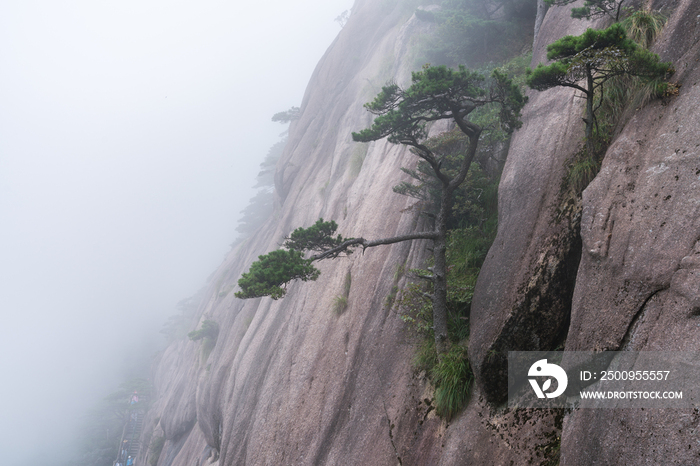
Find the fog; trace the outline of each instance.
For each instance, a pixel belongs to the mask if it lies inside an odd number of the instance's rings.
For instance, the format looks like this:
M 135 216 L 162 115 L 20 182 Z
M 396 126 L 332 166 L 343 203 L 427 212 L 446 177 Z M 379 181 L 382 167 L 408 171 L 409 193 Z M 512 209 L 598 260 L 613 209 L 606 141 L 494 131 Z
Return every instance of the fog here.
M 341 28 L 333 19 L 352 6 L 352 0 L 310 0 L 259 2 L 86 1 L 4 1 L 0 7 L 0 334 L 1 464 L 19 466 L 62 464 L 76 456 L 77 429 L 86 409 L 116 388 L 131 373 L 130 362 L 155 351 L 163 340 L 157 331 L 181 299 L 193 295 L 217 267 L 234 239 L 237 218 L 251 196 L 259 164 L 285 128 L 269 120 L 273 114 L 299 104 L 315 65 Z

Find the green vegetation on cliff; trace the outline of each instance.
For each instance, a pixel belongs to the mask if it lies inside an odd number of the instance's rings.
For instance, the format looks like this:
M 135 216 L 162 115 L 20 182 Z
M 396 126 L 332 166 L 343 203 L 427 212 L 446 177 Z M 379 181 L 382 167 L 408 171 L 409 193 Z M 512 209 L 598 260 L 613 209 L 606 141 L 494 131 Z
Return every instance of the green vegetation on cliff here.
M 417 10 L 416 15 L 420 20 L 436 23 L 436 32 L 426 39 L 424 56 L 428 62 L 453 66 L 464 64 L 471 66 L 479 66 L 485 63 L 502 63 L 524 51 L 525 44 L 531 44 L 536 10 L 536 0 L 499 0 L 488 2 L 480 0 L 444 0 L 440 2 L 441 9 L 434 11 Z
M 464 349 L 468 332 L 469 307 L 479 269 L 495 235 L 497 222 L 497 187 L 511 131 L 519 125 L 519 111 L 526 100 L 520 92 L 530 55 L 524 53 L 497 69 L 490 67 L 478 72 L 434 66 L 413 74 L 413 84 L 406 90 L 392 83 L 386 86 L 373 102 L 366 105 L 369 111 L 378 115 L 371 127 L 352 136 L 359 141 L 369 141 L 387 137 L 393 142 L 410 146 L 418 158 L 416 167 L 403 169 L 414 181 L 400 183 L 393 190 L 420 199 L 424 214 L 432 218 L 435 225 L 433 231 L 371 241 L 360 238 L 346 238 L 336 234 L 337 224 L 320 219 L 313 227 L 296 229 L 284 244 L 285 248 L 260 257 L 239 280 L 240 291 L 235 294 L 240 298 L 270 296 L 275 299 L 284 296 L 287 283 L 292 279 L 313 280 L 318 276 L 313 261 L 349 254 L 357 247 L 365 248 L 407 240 L 426 239 L 440 242 L 432 249 L 438 257 L 424 273 L 423 278 L 429 277 L 429 286 L 419 291 L 428 312 L 423 318 L 430 328 L 429 359 L 434 360 L 428 371 L 440 394 L 439 413 L 448 418 L 458 411 L 466 399 L 470 388 L 471 374 Z M 449 118 L 457 125 L 453 131 L 428 139 L 426 122 Z M 336 298 L 332 307 L 338 314 L 347 308 L 347 293 Z M 284 254 L 286 271 L 272 255 Z M 462 359 L 463 364 L 452 364 L 455 355 Z M 433 331 L 436 314 L 438 332 Z M 440 358 L 448 365 L 436 364 Z M 451 373 L 455 367 L 464 372 Z
M 571 17 L 578 19 L 590 19 L 603 16 L 607 16 L 614 19 L 615 22 L 619 21 L 625 0 L 585 0 L 583 7 L 571 8 Z M 577 0 L 545 0 L 545 3 L 550 6 L 565 6 L 573 3 Z
M 352 135 L 355 141 L 368 142 L 388 137 L 389 142 L 410 146 L 412 153 L 429 166 L 439 188 L 439 207 L 435 216 L 433 230 L 371 241 L 360 238 L 345 238 L 335 235 L 336 223 L 319 221 L 309 229 L 297 229 L 285 243 L 287 250 L 278 250 L 260 258 L 239 281 L 240 290 L 235 296 L 243 298 L 271 295 L 276 299 L 284 294 L 284 284 L 295 279 L 314 280 L 319 274 L 310 262 L 344 254 L 359 246 L 365 248 L 418 239 L 428 239 L 433 242 L 434 262 L 431 270 L 433 319 L 436 352 L 440 357 L 450 349 L 447 331 L 447 274 L 446 253 L 449 217 L 452 211 L 455 192 L 465 180 L 475 157 L 483 127 L 468 117 L 479 108 L 494 107 L 498 116 L 498 128 L 508 133 L 519 126 L 520 110 L 526 101 L 519 89 L 505 73 L 495 69 L 489 78 L 465 68 L 451 69 L 444 66 L 426 67 L 421 71 L 412 73 L 412 85 L 405 90 L 394 83 L 386 85 L 373 101 L 364 106 L 377 116 L 371 127 Z M 427 136 L 427 123 L 446 119 L 454 123 L 465 136 L 463 152 L 457 164 L 450 166 L 447 155 L 434 150 L 424 143 Z M 302 252 L 318 252 L 309 259 L 303 259 Z
M 203 320 L 201 329 L 192 331 L 188 334 L 189 340 L 196 341 L 202 340 L 201 357 L 203 363 L 204 363 L 215 346 L 219 335 L 219 324 L 212 320 Z
M 595 98 L 603 93 L 606 84 L 614 78 L 622 76 L 636 77 L 647 82 L 664 78 L 673 71 L 671 63 L 662 63 L 657 55 L 639 46 L 627 36 L 625 29 L 617 23 L 604 30 L 587 29 L 581 36 L 566 36 L 554 42 L 547 47 L 547 59 L 556 61 L 548 65 L 539 64 L 531 73 L 527 81 L 529 86 L 540 91 L 559 86 L 570 87 L 582 92 L 586 99 L 585 136 L 588 155 L 593 156 L 596 151 L 594 137 L 594 129 L 597 125 Z
M 453 207 L 449 217 L 446 253 L 447 271 L 447 332 L 451 350 L 439 361 L 436 355 L 431 303 L 428 297 L 432 290 L 432 283 L 423 279 L 427 271 L 409 271 L 407 275 L 414 280 L 403 289 L 397 301 L 397 309 L 407 326 L 417 334 L 419 341 L 414 362 L 417 370 L 424 371 L 435 387 L 435 408 L 440 416 L 450 420 L 468 401 L 473 377 L 466 350 L 469 334 L 469 318 L 472 298 L 481 266 L 496 235 L 498 210 L 498 186 L 511 134 L 498 127 L 498 110 L 488 106 L 475 110 L 471 119 L 489 130 L 483 134 L 477 152 L 466 180 L 455 192 Z M 433 175 L 420 162 L 416 170 L 403 170 L 413 178 L 414 183 L 403 183 L 394 190 L 424 200 L 424 214 L 435 217 L 439 204 L 439 187 Z M 459 165 L 468 138 L 457 129 L 429 139 L 424 143 L 443 157 L 447 170 Z M 531 56 L 523 53 L 498 68 L 500 72 L 506 74 L 514 84 L 523 87 Z
M 579 194 L 598 172 L 602 159 L 616 127 L 629 107 L 639 108 L 652 98 L 672 94 L 676 88 L 665 80 L 674 72 L 672 64 L 660 62 L 659 56 L 647 50 L 663 27 L 664 19 L 660 14 L 645 10 L 639 10 L 631 14 L 621 22 L 602 30 L 589 29 L 581 36 L 567 36 L 554 42 L 547 47 L 547 58 L 555 61 L 548 65 L 539 64 L 526 79 L 529 86 L 540 91 L 559 86 L 570 87 L 582 92 L 586 98 L 585 131 L 585 150 L 577 155 L 570 168 L 566 181 L 566 185 Z

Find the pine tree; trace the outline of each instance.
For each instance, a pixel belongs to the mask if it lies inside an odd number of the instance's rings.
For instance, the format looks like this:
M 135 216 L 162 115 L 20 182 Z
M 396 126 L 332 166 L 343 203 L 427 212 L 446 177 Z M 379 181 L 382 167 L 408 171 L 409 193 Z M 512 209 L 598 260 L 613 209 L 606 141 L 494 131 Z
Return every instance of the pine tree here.
M 597 17 L 606 16 L 613 18 L 615 22 L 619 21 L 622 10 L 622 6 L 625 0 L 586 0 L 583 7 L 572 8 L 571 13 L 571 18 L 582 19 L 592 19 Z M 550 6 L 564 6 L 575 2 L 577 0 L 545 0 L 545 3 Z
M 618 76 L 634 76 L 646 81 L 664 78 L 674 71 L 671 64 L 662 62 L 657 55 L 639 46 L 627 37 L 625 29 L 617 23 L 604 30 L 589 29 L 581 36 L 566 36 L 554 42 L 547 47 L 547 58 L 555 61 L 549 65 L 539 64 L 527 78 L 527 83 L 531 88 L 542 91 L 559 86 L 571 87 L 580 91 L 585 95 L 586 101 L 585 133 L 588 155 L 594 155 L 593 132 L 596 122 L 595 96 L 601 94 L 607 81 Z
M 386 137 L 390 143 L 407 145 L 418 158 L 429 165 L 440 186 L 440 203 L 433 230 L 371 241 L 361 238 L 345 238 L 335 235 L 336 223 L 321 220 L 308 229 L 297 229 L 285 242 L 286 250 L 279 250 L 261 257 L 239 281 L 240 290 L 235 296 L 242 298 L 270 295 L 275 299 L 284 295 L 284 285 L 294 279 L 315 280 L 319 273 L 310 262 L 350 253 L 357 247 L 366 248 L 418 239 L 427 239 L 433 242 L 434 265 L 431 271 L 433 287 L 432 300 L 436 347 L 438 354 L 443 355 L 448 349 L 447 328 L 447 275 L 446 258 L 447 218 L 452 207 L 453 195 L 457 187 L 464 182 L 477 150 L 482 127 L 469 120 L 469 115 L 480 106 L 495 105 L 500 107 L 500 123 L 503 129 L 509 132 L 520 126 L 520 111 L 527 100 L 506 75 L 496 69 L 489 78 L 461 67 L 455 70 L 442 66 L 426 66 L 422 71 L 413 73 L 411 86 L 404 90 L 394 82 L 386 85 L 373 101 L 364 106 L 369 111 L 377 116 L 370 128 L 351 134 L 354 140 L 360 142 L 375 141 Z M 449 172 L 443 169 L 444 156 L 436 155 L 424 142 L 427 136 L 427 124 L 439 120 L 452 120 L 469 139 L 468 146 L 458 170 Z M 304 253 L 312 251 L 317 253 L 305 260 Z

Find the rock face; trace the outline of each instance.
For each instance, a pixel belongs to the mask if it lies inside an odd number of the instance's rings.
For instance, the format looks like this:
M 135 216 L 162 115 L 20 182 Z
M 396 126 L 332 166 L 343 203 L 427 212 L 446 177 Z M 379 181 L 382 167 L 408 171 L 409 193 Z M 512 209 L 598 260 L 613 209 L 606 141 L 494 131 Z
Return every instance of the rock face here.
M 583 251 L 574 294 L 571 321 L 566 347 L 572 350 L 605 349 L 643 351 L 673 350 L 696 351 L 700 349 L 700 318 L 697 310 L 700 299 L 699 249 L 700 229 L 700 123 L 698 116 L 700 101 L 700 70 L 697 59 L 700 53 L 700 3 L 688 0 L 670 3 L 655 2 L 654 7 L 672 7 L 673 12 L 663 34 L 653 48 L 666 61 L 672 61 L 677 71 L 673 78 L 681 87 L 677 97 L 654 102 L 637 111 L 609 149 L 600 173 L 584 192 L 581 228 Z M 561 465 L 646 464 L 698 464 L 700 457 L 696 433 L 700 423 L 698 409 L 685 412 L 670 410 L 585 410 L 574 412 L 565 419 Z
M 478 382 L 466 409 L 448 424 L 435 417 L 430 385 L 410 366 L 416 341 L 391 306 L 392 295 L 404 282 L 402 269 L 420 266 L 428 254 L 425 242 L 395 244 L 319 265 L 322 275 L 316 282 L 292 284 L 283 300 L 238 300 L 233 296 L 238 278 L 256 257 L 273 249 L 297 226 L 309 226 L 320 217 L 336 220 L 343 236 L 384 237 L 415 231 L 423 226 L 411 199 L 391 192 L 402 178 L 399 168 L 416 164 L 412 153 L 383 141 L 366 145 L 353 143 L 349 133 L 368 126 L 372 118 L 363 108 L 390 78 L 404 85 L 418 66 L 416 41 L 431 25 L 417 20 L 407 2 L 358 0 L 350 19 L 315 70 L 276 172 L 277 212 L 255 236 L 230 253 L 212 279 L 193 328 L 207 318 L 220 325 L 219 339 L 210 355 L 203 352 L 201 342 L 180 341 L 167 348 L 153 371 L 157 396 L 144 429 L 144 444 L 160 437 L 166 438 L 157 466 L 269 464 L 400 464 L 405 465 L 540 464 L 561 454 L 561 464 L 658 464 L 675 457 L 682 464 L 694 464 L 699 453 L 692 435 L 700 421 L 698 413 L 609 411 L 561 413 L 544 411 L 504 410 L 496 404 L 504 399 L 504 356 L 508 350 L 550 349 L 566 340 L 566 349 L 697 349 L 700 300 L 700 166 L 699 89 L 700 5 L 692 0 L 654 1 L 672 15 L 655 49 L 676 66 L 681 95 L 641 108 L 621 130 L 607 154 L 600 174 L 584 193 L 582 204 L 568 201 L 560 189 L 567 162 L 580 147 L 583 130 L 581 101 L 566 88 L 531 94 L 521 128 L 513 138 L 499 191 L 499 233 L 480 274 L 473 302 L 469 352 Z M 532 62 L 544 61 L 546 45 L 564 35 L 581 33 L 590 24 L 569 18 L 568 8 L 551 8 L 541 23 Z M 339 315 L 331 310 L 337 296 L 347 296 L 348 308 Z M 144 448 L 136 464 L 150 464 L 156 454 Z
M 580 148 L 583 135 L 581 101 L 569 88 L 555 88 L 542 92 L 530 91 L 528 104 L 523 111 L 523 126 L 513 137 L 499 187 L 499 227 L 497 236 L 482 267 L 472 303 L 469 352 L 477 380 L 489 400 L 500 402 L 507 398 L 507 351 L 544 351 L 554 349 L 565 337 L 579 255 L 577 206 L 565 204 L 566 198 L 561 189 L 567 163 Z M 546 45 L 566 35 L 579 35 L 591 24 L 570 19 L 569 8 L 550 8 L 541 26 L 533 53 L 533 65 L 546 61 Z
M 386 302 L 394 287 L 404 282 L 399 269 L 419 266 L 427 254 L 424 244 L 399 244 L 320 264 L 321 276 L 316 282 L 291 284 L 284 300 L 261 299 L 242 301 L 232 296 L 236 281 L 258 255 L 277 248 L 283 237 L 299 226 L 309 226 L 320 217 L 337 221 L 342 235 L 376 238 L 411 232 L 420 227 L 412 199 L 392 193 L 392 187 L 404 179 L 400 167 L 414 164 L 414 156 L 403 148 L 383 141 L 367 145 L 352 142 L 350 133 L 366 127 L 372 119 L 361 105 L 373 98 L 390 78 L 404 84 L 409 81 L 417 37 L 430 25 L 414 18 L 413 9 L 396 2 L 376 2 L 358 1 L 350 19 L 316 69 L 301 107 L 301 116 L 290 128 L 289 142 L 276 170 L 277 214 L 257 234 L 229 255 L 216 273 L 199 312 L 201 319 L 217 320 L 221 328 L 215 348 L 205 361 L 196 342 L 182 342 L 167 349 L 156 370 L 155 383 L 159 398 L 149 417 L 154 438 L 162 431 L 166 441 L 158 465 L 329 464 L 396 461 L 398 448 L 392 436 L 401 429 L 412 432 L 429 417 L 422 430 L 433 431 L 441 425 L 420 398 L 425 388 L 413 375 L 410 363 L 413 355 L 412 338 Z M 347 309 L 339 316 L 332 311 L 334 298 L 343 295 L 346 281 L 350 281 Z M 397 418 L 406 412 L 407 399 L 415 404 L 407 421 L 398 426 Z M 151 458 L 144 450 L 138 464 L 146 464 Z

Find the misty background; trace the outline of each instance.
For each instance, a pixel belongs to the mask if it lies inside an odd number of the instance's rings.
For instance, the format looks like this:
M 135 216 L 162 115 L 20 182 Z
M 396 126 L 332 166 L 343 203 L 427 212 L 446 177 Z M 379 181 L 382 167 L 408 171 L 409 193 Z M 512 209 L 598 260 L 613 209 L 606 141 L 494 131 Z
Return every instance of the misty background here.
M 18 466 L 62 464 L 77 456 L 78 431 L 86 410 L 125 380 L 165 342 L 159 330 L 180 300 L 197 293 L 231 247 L 240 213 L 255 192 L 253 188 L 260 164 L 285 127 L 270 120 L 273 114 L 299 105 L 314 67 L 341 28 L 335 18 L 352 7 L 352 0 L 309 0 L 260 2 L 85 1 L 4 1 L 0 6 L 0 395 L 0 464 Z

